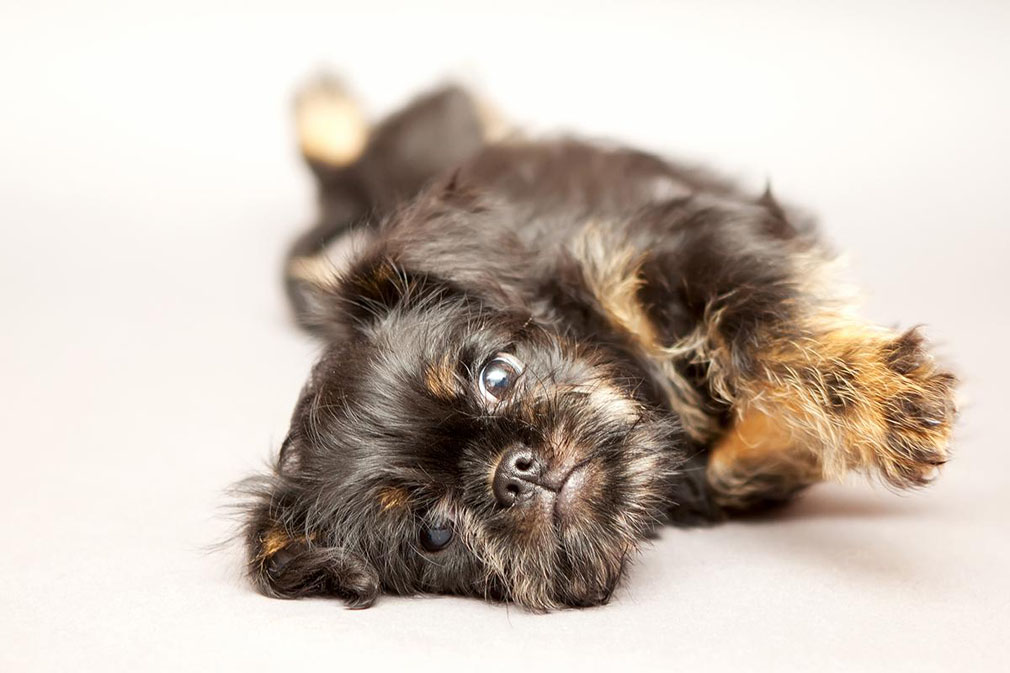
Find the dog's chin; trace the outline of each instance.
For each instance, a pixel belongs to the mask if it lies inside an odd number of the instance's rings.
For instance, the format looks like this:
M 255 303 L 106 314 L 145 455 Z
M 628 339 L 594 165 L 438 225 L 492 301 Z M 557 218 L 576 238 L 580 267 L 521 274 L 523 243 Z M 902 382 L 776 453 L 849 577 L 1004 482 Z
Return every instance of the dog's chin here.
M 560 559 L 555 590 L 557 601 L 564 606 L 586 607 L 604 604 L 608 602 L 651 528 L 651 522 L 658 519 L 658 512 L 651 512 L 654 506 L 651 494 L 637 494 L 644 502 L 634 506 L 634 515 L 627 510 L 608 512 L 603 516 L 600 511 L 601 496 L 607 493 L 607 483 L 600 471 L 590 464 L 575 471 L 564 488 L 557 495 L 554 510 L 554 522 L 559 544 Z M 624 493 L 620 499 L 626 501 L 636 500 L 636 494 Z
M 585 461 L 572 468 L 556 492 L 545 493 L 543 502 L 534 508 L 535 518 L 527 514 L 517 525 L 513 558 L 504 577 L 509 599 L 535 611 L 602 605 L 609 601 L 631 562 L 661 516 L 660 495 L 651 486 L 620 484 L 599 461 Z

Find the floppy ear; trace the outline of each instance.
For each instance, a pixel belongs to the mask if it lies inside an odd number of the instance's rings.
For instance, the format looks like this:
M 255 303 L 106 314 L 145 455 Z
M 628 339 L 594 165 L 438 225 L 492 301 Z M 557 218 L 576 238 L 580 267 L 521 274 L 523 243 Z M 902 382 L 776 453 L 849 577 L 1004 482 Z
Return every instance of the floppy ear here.
M 304 90 L 295 104 L 301 148 L 318 181 L 320 214 L 318 220 L 289 250 L 285 271 L 288 294 L 299 323 L 310 330 L 326 331 L 325 300 L 335 277 L 340 277 L 374 240 L 379 223 L 438 176 L 459 166 L 484 146 L 491 119 L 485 118 L 484 109 L 462 88 L 449 86 L 417 99 L 370 130 L 352 98 L 333 77 L 322 77 Z
M 380 582 L 377 571 L 361 556 L 338 547 L 330 547 L 317 543 L 314 534 L 302 531 L 296 534 L 282 526 L 270 513 L 277 506 L 263 503 L 253 511 L 247 530 L 248 571 L 257 589 L 266 595 L 279 598 L 296 598 L 312 596 L 334 596 L 342 598 L 350 609 L 359 609 L 371 606 L 380 593 Z
M 376 570 L 360 556 L 336 547 L 317 546 L 305 536 L 291 536 L 286 530 L 274 529 L 258 539 L 250 550 L 250 570 L 258 588 L 267 595 L 282 598 L 296 598 L 312 596 L 336 596 L 342 598 L 350 609 L 359 609 L 371 606 L 379 595 L 380 583 Z
M 334 317 L 335 304 L 339 291 L 339 286 L 359 263 L 360 258 L 375 239 L 375 231 L 367 226 L 343 228 L 339 233 L 333 234 L 326 244 L 319 246 L 314 237 L 328 235 L 313 230 L 297 241 L 289 256 L 285 271 L 286 289 L 298 323 L 303 327 L 314 332 L 327 332 Z
M 370 607 L 380 592 L 380 580 L 377 572 L 362 556 L 328 544 L 328 537 L 315 528 L 307 515 L 305 503 L 314 500 L 305 496 L 296 476 L 299 469 L 298 447 L 301 430 L 298 420 L 304 413 L 312 395 L 312 388 L 309 384 L 303 391 L 296 407 L 292 428 L 281 449 L 272 474 L 248 479 L 239 488 L 247 499 L 245 533 L 248 575 L 258 590 L 265 595 L 281 598 L 294 598 L 312 596 L 336 596 L 344 599 L 350 608 Z
M 396 308 L 426 308 L 443 299 L 454 298 L 465 300 L 466 296 L 454 282 L 423 271 L 412 271 L 398 263 L 393 256 L 382 250 L 375 250 L 354 260 L 329 282 L 312 286 L 310 294 L 306 294 L 305 310 L 300 317 L 302 324 L 322 336 L 341 341 L 356 329 L 367 326 L 384 317 Z

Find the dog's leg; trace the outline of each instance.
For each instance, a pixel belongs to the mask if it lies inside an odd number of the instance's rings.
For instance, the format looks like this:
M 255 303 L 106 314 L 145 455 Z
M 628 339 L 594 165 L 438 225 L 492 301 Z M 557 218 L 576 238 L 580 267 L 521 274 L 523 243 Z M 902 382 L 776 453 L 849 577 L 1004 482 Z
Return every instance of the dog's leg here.
M 337 168 L 353 164 L 363 153 L 371 130 L 360 107 L 340 82 L 331 76 L 323 75 L 301 90 L 295 98 L 295 118 L 299 147 L 303 155 L 313 166 Z
M 320 289 L 324 290 L 342 270 L 341 264 L 352 247 L 366 245 L 371 228 L 436 177 L 452 170 L 474 154 L 500 130 L 500 123 L 468 93 L 457 87 L 446 87 L 421 97 L 372 128 L 353 99 L 335 79 L 322 77 L 305 88 L 296 98 L 295 115 L 300 148 L 319 185 L 320 215 L 314 227 L 296 240 L 289 253 L 286 268 L 287 287 L 299 323 L 311 329 L 315 327 L 313 303 Z
M 675 295 L 691 318 L 691 328 L 665 347 L 673 404 L 694 438 L 708 445 L 707 481 L 714 501 L 726 510 L 743 510 L 786 499 L 815 481 L 838 478 L 850 470 L 875 474 L 897 489 L 926 484 L 947 458 L 954 414 L 954 377 L 936 365 L 917 331 L 900 333 L 871 325 L 852 316 L 851 306 L 838 299 L 837 285 L 831 279 L 829 257 L 822 253 L 813 228 L 794 225 L 768 195 L 756 204 L 763 208 L 704 212 L 673 231 L 671 247 L 656 252 L 643 269 L 645 281 L 659 277 L 656 288 L 678 288 Z M 653 307 L 668 295 L 642 295 Z
M 733 422 L 727 433 L 714 444 L 706 473 L 717 502 L 728 509 L 744 509 L 770 501 L 783 500 L 805 486 L 822 479 L 836 478 L 853 469 L 877 474 L 892 485 L 901 488 L 926 484 L 947 458 L 954 410 L 953 398 L 954 376 L 936 367 L 917 331 L 900 334 L 830 315 L 816 316 L 788 339 L 775 336 L 756 342 L 749 369 L 724 382 L 733 392 Z

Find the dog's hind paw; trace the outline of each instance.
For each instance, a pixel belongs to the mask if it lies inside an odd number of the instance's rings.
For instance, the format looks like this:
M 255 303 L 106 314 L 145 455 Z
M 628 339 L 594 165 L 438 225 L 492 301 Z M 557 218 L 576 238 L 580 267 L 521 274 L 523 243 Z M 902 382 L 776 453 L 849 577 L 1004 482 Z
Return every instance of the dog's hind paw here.
M 310 81 L 296 96 L 295 105 L 296 129 L 301 150 L 308 159 L 322 162 L 334 166 L 343 166 L 354 162 L 361 154 L 368 140 L 369 128 L 362 111 L 339 80 L 331 75 L 323 74 Z

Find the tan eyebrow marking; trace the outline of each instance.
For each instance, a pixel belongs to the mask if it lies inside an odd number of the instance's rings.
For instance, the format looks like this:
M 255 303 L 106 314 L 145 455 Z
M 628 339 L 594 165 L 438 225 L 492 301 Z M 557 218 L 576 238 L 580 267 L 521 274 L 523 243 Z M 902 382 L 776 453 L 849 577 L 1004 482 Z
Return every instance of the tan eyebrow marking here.
M 385 487 L 378 492 L 378 501 L 383 512 L 393 509 L 401 509 L 406 507 L 410 498 L 409 494 L 406 489 L 399 487 Z
M 314 532 L 306 536 L 291 537 L 283 528 L 272 528 L 260 537 L 260 542 L 261 546 L 259 555 L 260 559 L 267 559 L 288 546 L 293 543 L 300 542 L 305 543 L 313 541 L 316 536 Z
M 427 365 L 425 373 L 425 383 L 429 391 L 438 398 L 445 399 L 453 399 L 458 393 L 458 389 L 456 373 L 452 363 L 447 355 L 440 362 Z

